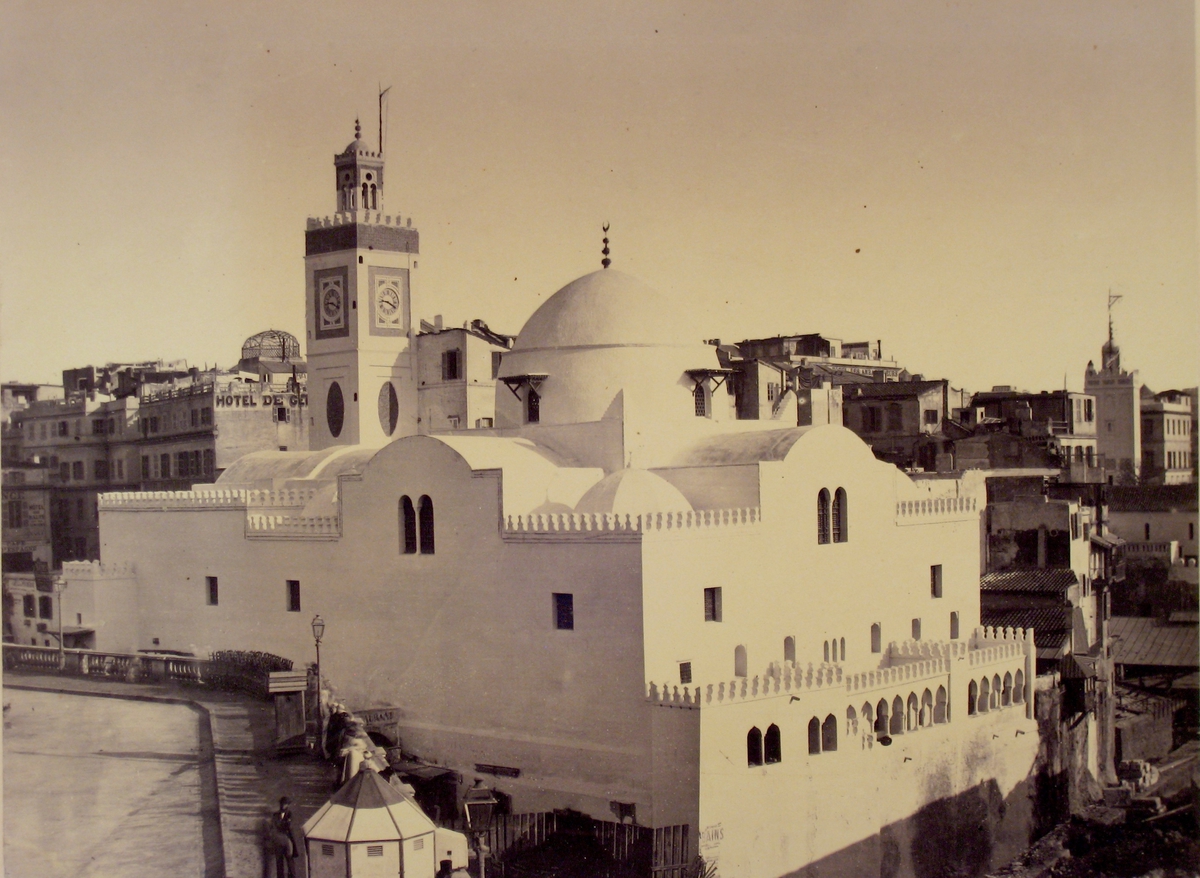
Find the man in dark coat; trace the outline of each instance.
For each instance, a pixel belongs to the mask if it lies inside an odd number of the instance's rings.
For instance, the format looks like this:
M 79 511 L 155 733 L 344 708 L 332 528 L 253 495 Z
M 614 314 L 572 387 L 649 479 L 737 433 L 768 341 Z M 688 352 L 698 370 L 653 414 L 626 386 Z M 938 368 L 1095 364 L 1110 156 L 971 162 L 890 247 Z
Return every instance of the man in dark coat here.
M 269 848 L 275 860 L 276 878 L 296 878 L 295 861 L 299 854 L 299 847 L 293 829 L 289 798 L 285 796 L 280 798 L 279 809 L 272 814 L 269 823 Z

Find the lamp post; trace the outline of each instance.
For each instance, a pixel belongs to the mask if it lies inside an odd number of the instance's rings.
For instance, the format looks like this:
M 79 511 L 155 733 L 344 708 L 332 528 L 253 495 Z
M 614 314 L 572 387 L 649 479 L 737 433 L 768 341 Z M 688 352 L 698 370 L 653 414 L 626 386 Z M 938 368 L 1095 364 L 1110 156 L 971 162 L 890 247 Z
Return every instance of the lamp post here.
M 324 755 L 323 728 L 323 712 L 321 700 L 321 677 L 320 654 L 320 645 L 326 625 L 318 613 L 311 622 L 311 628 L 315 643 L 316 651 L 317 689 L 316 695 L 318 720 L 317 729 L 317 742 L 320 752 Z
M 66 666 L 65 659 L 65 648 L 63 630 L 63 594 L 67 587 L 66 580 L 60 577 L 56 579 L 54 583 L 57 596 L 58 635 L 59 655 L 59 667 L 60 671 L 64 670 Z
M 485 865 L 487 855 L 490 851 L 486 843 L 486 836 L 491 824 L 495 807 L 498 803 L 491 790 L 483 786 L 483 780 L 477 779 L 471 789 L 467 791 L 464 801 L 468 827 L 476 838 L 479 861 L 479 878 L 485 878 Z

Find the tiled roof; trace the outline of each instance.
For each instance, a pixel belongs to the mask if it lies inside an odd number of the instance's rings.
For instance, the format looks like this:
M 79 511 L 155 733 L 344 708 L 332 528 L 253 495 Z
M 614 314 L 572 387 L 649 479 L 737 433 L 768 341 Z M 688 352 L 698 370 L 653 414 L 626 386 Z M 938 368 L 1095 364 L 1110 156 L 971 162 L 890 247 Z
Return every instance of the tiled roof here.
M 995 609 L 981 608 L 981 625 L 994 627 L 1033 628 L 1035 632 L 1036 658 L 1043 660 L 1059 660 L 1066 654 L 1071 635 L 1071 607 L 1056 607 L 1052 608 L 1017 608 Z
M 985 574 L 980 578 L 981 591 L 1042 593 L 1063 594 L 1070 587 L 1079 583 L 1075 572 L 1069 568 L 1035 568 L 1037 569 L 1017 570 Z
M 939 389 L 943 386 L 943 381 L 909 381 L 907 382 L 879 382 L 857 385 L 847 398 L 854 399 L 901 398 L 915 396 L 930 390 Z
M 1174 485 L 1114 486 L 1108 487 L 1106 493 L 1110 512 L 1143 512 L 1181 510 L 1198 511 L 1199 504 L 1196 484 Z
M 1200 641 L 1196 624 L 1167 624 L 1155 618 L 1113 616 L 1109 622 L 1109 631 L 1115 663 L 1120 664 L 1186 668 L 1200 668 Z

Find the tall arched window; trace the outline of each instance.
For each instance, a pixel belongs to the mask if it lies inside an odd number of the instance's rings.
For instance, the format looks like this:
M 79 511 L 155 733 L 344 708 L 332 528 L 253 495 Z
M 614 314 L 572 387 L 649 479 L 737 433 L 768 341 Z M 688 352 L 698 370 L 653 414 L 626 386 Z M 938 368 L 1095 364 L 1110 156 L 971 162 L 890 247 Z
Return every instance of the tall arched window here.
M 977 683 L 973 680 L 969 683 L 968 692 L 968 715 L 975 715 L 978 711 L 979 695 Z
M 747 738 L 747 761 L 749 766 L 759 766 L 763 764 L 763 740 L 761 731 L 757 727 L 753 727 L 748 733 Z
M 910 693 L 907 702 L 906 731 L 916 731 L 920 726 L 920 706 L 919 701 L 915 693 Z
M 873 728 L 877 736 L 887 735 L 889 730 L 889 711 L 887 699 L 880 699 L 876 706 L 876 716 Z
M 947 711 L 948 711 L 947 693 L 944 686 L 939 686 L 936 696 L 933 719 L 935 724 L 941 724 L 948 721 Z
M 839 487 L 834 494 L 832 509 L 832 534 L 833 542 L 848 542 L 847 498 L 846 491 Z
M 950 615 L 950 639 L 958 639 L 960 635 L 959 632 L 959 612 L 952 612 Z
M 364 210 L 369 208 L 368 192 L 369 190 L 368 184 L 364 182 L 361 187 L 362 191 L 362 206 Z
M 843 636 L 840 640 L 840 660 L 845 662 L 846 654 L 845 638 Z
M 987 712 L 990 707 L 990 686 L 986 675 L 982 680 L 979 688 L 978 709 L 980 713 Z
M 918 618 L 913 618 L 911 625 L 912 640 L 921 640 L 921 620 Z
M 821 727 L 820 720 L 815 716 L 810 719 L 808 726 L 808 751 L 810 755 L 815 755 L 821 753 Z
M 789 636 L 784 639 L 783 649 L 785 662 L 795 662 L 795 637 Z
M 693 390 L 694 404 L 694 412 L 696 417 L 708 417 L 708 412 L 707 402 L 704 385 L 700 382 L 697 382 Z
M 370 191 L 371 209 L 377 209 L 377 192 L 375 184 L 370 184 Z
M 869 702 L 864 702 L 861 709 L 861 718 L 864 728 L 868 730 L 873 730 L 873 712 L 872 707 Z
M 831 512 L 830 508 L 831 504 L 830 495 L 827 489 L 821 489 L 818 495 L 818 544 L 828 544 L 831 540 L 830 518 Z
M 852 737 L 858 733 L 858 719 L 856 709 L 852 706 L 848 706 L 846 713 L 846 733 L 848 737 Z
M 827 664 L 830 660 L 830 645 L 829 641 L 824 641 L 823 646 L 823 652 L 824 660 Z M 836 660 L 836 654 L 835 657 Z
M 417 550 L 417 522 L 415 509 L 410 498 L 406 495 L 400 498 L 399 505 L 400 529 L 400 546 L 402 554 L 415 554 Z
M 933 695 L 929 689 L 925 689 L 922 695 L 921 700 L 919 723 L 920 727 L 926 727 L 933 724 L 934 705 L 933 700 Z
M 891 735 L 901 734 L 904 730 L 905 706 L 903 701 L 898 694 L 892 701 L 889 729 Z
M 881 653 L 881 627 L 879 623 L 874 623 L 871 627 L 871 653 Z
M 1000 697 L 1002 685 L 1000 676 L 998 674 L 993 677 L 990 700 L 989 704 L 992 709 L 1000 708 Z
M 432 500 L 426 495 L 422 495 L 418 502 L 420 554 L 434 554 L 435 548 L 434 523 L 434 510 Z
M 1023 670 L 1017 670 L 1014 680 L 1014 689 L 1013 698 L 1014 702 L 1019 704 L 1024 702 L 1025 698 L 1024 691 L 1025 687 Z
M 836 717 L 832 714 L 828 714 L 822 725 L 821 732 L 821 748 L 823 752 L 832 752 L 837 750 L 838 727 Z
M 533 387 L 529 387 L 526 400 L 526 417 L 527 423 L 540 423 L 540 395 Z
M 744 645 L 739 645 L 735 647 L 734 664 L 735 662 L 734 675 L 737 677 L 747 677 L 747 652 Z
M 1006 673 L 1003 679 L 1000 706 L 1009 706 L 1012 702 L 1012 677 L 1011 673 Z
M 771 724 L 766 731 L 764 738 L 764 762 L 767 764 L 773 764 L 781 762 L 781 742 L 779 726 Z

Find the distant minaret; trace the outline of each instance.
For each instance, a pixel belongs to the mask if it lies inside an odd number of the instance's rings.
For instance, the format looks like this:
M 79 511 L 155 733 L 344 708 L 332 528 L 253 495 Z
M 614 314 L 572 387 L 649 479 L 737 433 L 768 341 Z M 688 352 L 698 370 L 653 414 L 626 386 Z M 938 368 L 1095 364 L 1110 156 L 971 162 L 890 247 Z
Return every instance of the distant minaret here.
M 354 140 L 334 158 L 337 213 L 332 219 L 309 218 L 306 234 L 306 302 L 308 382 L 311 409 L 310 449 L 317 450 L 334 445 L 376 445 L 417 432 L 417 403 L 411 305 L 418 263 L 419 235 L 410 223 L 384 213 L 384 157 L 362 139 L 361 127 L 356 119 Z
M 1139 384 L 1137 371 L 1128 372 L 1121 368 L 1120 348 L 1115 341 L 1112 307 L 1123 298 L 1110 292 L 1108 298 L 1108 338 L 1102 346 L 1101 368 L 1097 371 L 1092 361 L 1087 364 L 1084 379 L 1084 392 L 1095 397 L 1097 449 L 1111 484 L 1135 484 L 1140 475 L 1142 453 Z

